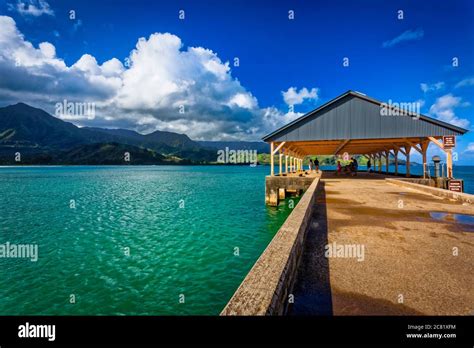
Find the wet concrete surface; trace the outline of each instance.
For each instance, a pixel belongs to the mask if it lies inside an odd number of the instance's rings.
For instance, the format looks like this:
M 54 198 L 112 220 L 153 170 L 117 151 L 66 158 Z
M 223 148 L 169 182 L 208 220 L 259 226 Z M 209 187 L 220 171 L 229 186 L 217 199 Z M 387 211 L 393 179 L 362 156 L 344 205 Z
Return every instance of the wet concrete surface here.
M 474 223 L 474 207 L 387 183 L 378 176 L 375 181 L 368 174 L 355 177 L 335 177 L 324 173 L 318 193 L 317 208 L 314 214 L 305 245 L 303 257 L 294 291 L 295 302 L 290 308 L 290 314 L 300 315 L 469 315 L 474 313 Z M 325 257 L 326 245 L 363 247 L 363 261 L 357 259 L 354 255 L 341 253 L 338 257 Z

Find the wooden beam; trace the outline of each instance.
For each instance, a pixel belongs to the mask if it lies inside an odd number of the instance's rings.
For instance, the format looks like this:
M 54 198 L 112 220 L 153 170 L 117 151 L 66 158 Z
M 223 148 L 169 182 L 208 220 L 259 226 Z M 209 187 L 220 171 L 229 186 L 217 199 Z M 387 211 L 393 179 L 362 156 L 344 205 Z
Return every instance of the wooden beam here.
M 407 139 L 405 139 L 405 142 L 412 147 L 421 154 L 423 154 L 421 147 L 419 147 L 414 143 Z
M 436 139 L 437 138 L 432 137 L 428 137 L 429 140 L 431 141 L 440 148 L 440 149 L 445 150 L 444 147 L 443 143 Z
M 338 146 L 334 153 L 334 157 L 335 156 L 350 142 L 350 139 L 345 139 L 347 140 L 343 140 Z
M 404 150 L 400 147 L 396 145 L 393 145 L 395 148 L 396 149 L 400 152 L 405 156 L 407 155 L 405 151 L 406 150 Z
M 272 155 L 275 155 L 283 146 L 286 142 L 283 142 L 279 144 L 277 148 L 272 151 Z M 273 142 L 272 143 L 273 145 Z

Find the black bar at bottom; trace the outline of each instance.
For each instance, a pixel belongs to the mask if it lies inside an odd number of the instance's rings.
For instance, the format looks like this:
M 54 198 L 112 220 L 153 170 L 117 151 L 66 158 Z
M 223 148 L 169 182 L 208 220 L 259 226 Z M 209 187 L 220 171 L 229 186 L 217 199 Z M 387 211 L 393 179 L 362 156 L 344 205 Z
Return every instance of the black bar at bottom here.
M 0 344 L 2 348 L 18 344 L 25 345 L 52 344 L 135 344 L 139 343 L 172 344 L 298 344 L 350 344 L 435 345 L 464 345 L 472 347 L 474 342 L 474 317 L 209 317 L 107 317 L 103 316 L 87 317 L 71 317 L 40 316 L 28 317 L 0 317 Z M 37 325 L 55 325 L 55 341 L 50 341 L 46 338 L 19 338 L 19 327 L 27 323 Z M 450 335 L 441 338 L 437 335 Z

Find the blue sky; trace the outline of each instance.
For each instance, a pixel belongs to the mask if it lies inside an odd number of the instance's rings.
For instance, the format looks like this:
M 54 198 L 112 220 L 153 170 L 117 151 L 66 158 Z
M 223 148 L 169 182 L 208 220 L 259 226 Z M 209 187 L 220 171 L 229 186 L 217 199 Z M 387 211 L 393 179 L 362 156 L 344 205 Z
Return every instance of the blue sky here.
M 420 102 L 422 113 L 472 129 L 474 122 L 474 3 L 470 1 L 382 1 L 374 0 L 346 1 L 150 1 L 72 1 L 0 0 L 0 15 L 12 18 L 26 50 L 35 49 L 41 53 L 29 52 L 14 74 L 3 69 L 5 80 L 0 85 L 0 104 L 8 104 L 19 99 L 44 108 L 53 113 L 55 103 L 62 99 L 97 102 L 97 117 L 60 117 L 81 125 L 132 128 L 143 132 L 161 129 L 183 132 L 197 139 L 241 139 L 252 140 L 350 89 L 360 91 L 381 101 Z M 474 135 L 470 132 L 458 140 L 459 164 L 474 160 Z M 55 87 L 52 80 L 35 77 L 27 88 L 17 81 L 32 81 L 30 74 L 53 76 L 60 85 Z M 13 46 L 18 35 L 12 34 L 0 44 Z M 136 48 L 139 38 L 145 38 L 133 58 L 130 52 Z M 128 74 L 127 57 L 136 71 Z M 185 20 L 178 19 L 179 10 L 184 10 Z M 150 37 L 154 32 L 172 35 Z M 294 20 L 288 18 L 289 10 L 294 10 Z M 343 58 L 349 58 L 349 66 L 343 66 Z M 454 56 L 458 58 L 458 66 L 452 66 Z M 239 67 L 234 66 L 234 57 L 239 59 Z M 37 61 L 30 62 L 28 57 L 37 56 Z M 39 44 L 50 42 L 41 51 Z M 70 10 L 75 11 L 75 19 L 70 18 Z M 399 10 L 403 10 L 403 19 L 399 19 Z M 15 49 L 11 48 L 12 55 L 18 58 Z M 289 104 L 293 104 L 294 112 L 289 112 Z M 178 111 L 180 105 L 184 105 L 184 113 Z

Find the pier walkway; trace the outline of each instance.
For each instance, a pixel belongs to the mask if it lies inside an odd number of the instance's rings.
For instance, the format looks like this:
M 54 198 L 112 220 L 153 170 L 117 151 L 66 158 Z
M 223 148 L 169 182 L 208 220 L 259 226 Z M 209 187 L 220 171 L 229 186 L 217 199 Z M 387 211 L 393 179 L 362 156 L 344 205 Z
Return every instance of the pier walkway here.
M 294 303 L 289 309 L 290 315 L 472 315 L 474 311 L 474 224 L 472 220 L 474 209 L 471 204 L 440 198 L 408 188 L 401 187 L 388 183 L 383 175 L 360 173 L 357 177 L 339 176 L 329 173 L 324 173 L 318 186 L 314 211 L 308 229 L 301 262 L 299 266 L 293 291 Z M 340 250 L 331 257 L 325 257 L 325 245 L 330 245 L 333 251 Z

